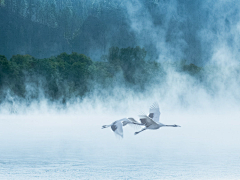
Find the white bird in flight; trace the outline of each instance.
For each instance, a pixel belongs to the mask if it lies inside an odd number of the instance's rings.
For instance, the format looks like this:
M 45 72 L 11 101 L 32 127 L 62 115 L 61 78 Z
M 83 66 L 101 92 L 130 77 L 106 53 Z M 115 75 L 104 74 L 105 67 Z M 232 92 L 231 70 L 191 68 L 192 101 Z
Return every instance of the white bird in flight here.
M 149 111 L 149 115 L 148 116 L 146 115 L 139 115 L 141 123 L 143 123 L 141 124 L 146 126 L 141 130 L 137 132 L 134 133 L 135 135 L 143 131 L 148 129 L 155 130 L 160 128 L 161 127 L 182 127 L 180 126 L 175 124 L 173 125 L 165 125 L 159 122 L 160 114 L 160 112 L 159 107 L 157 103 L 155 103 L 150 107 Z
M 123 126 L 128 125 L 126 124 L 139 125 L 144 125 L 140 123 L 135 120 L 136 119 L 130 118 L 124 118 L 119 120 L 118 120 L 109 125 L 104 125 L 103 124 L 102 129 L 106 128 L 111 127 L 112 131 L 117 135 L 123 138 Z

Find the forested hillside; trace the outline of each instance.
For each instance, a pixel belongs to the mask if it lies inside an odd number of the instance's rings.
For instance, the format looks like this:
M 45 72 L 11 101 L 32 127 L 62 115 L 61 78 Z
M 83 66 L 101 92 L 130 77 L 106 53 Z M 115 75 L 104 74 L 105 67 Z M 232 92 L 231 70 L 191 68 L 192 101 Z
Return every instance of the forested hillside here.
M 0 54 L 5 54 L 9 59 L 12 55 L 19 54 L 30 54 L 36 57 L 41 58 L 59 54 L 62 52 L 77 52 L 87 54 L 93 53 L 102 54 L 107 53 L 109 45 L 127 46 L 134 45 L 134 34 L 128 31 L 129 26 L 123 10 L 120 1 L 101 1 L 89 0 L 85 1 L 73 0 L 68 0 L 64 1 L 60 0 L 1 0 L 0 15 L 0 40 L 1 38 Z
M 238 21 L 239 13 L 238 8 L 234 2 L 222 2 L 221 6 L 215 6 L 214 2 L 199 0 L 194 1 L 172 0 L 0 0 L 0 103 L 17 101 L 29 103 L 43 99 L 52 102 L 60 102 L 64 104 L 89 97 L 94 94 L 101 99 L 116 93 L 114 88 L 120 88 L 124 91 L 130 90 L 138 95 L 152 91 L 159 92 L 162 98 L 169 93 L 181 102 L 187 102 L 186 97 L 196 91 L 203 92 L 210 96 L 227 96 L 237 99 L 240 72 L 239 67 L 239 25 Z
M 74 52 L 85 54 L 95 60 L 99 60 L 102 55 L 107 54 L 109 47 L 116 46 L 122 48 L 140 46 L 145 48 L 151 58 L 158 58 L 159 54 L 164 52 L 167 47 L 175 56 L 182 56 L 178 59 L 185 58 L 190 62 L 196 63 L 201 57 L 200 46 L 200 42 L 196 33 L 198 26 L 187 26 L 195 21 L 194 17 L 191 13 L 198 13 L 198 11 L 186 11 L 189 5 L 187 2 L 179 2 L 173 6 L 176 6 L 174 11 L 170 1 L 152 0 L 125 1 L 113 0 L 0 0 L 0 53 L 9 58 L 17 54 L 29 54 L 37 58 L 44 58 L 57 55 L 63 52 L 69 53 Z M 193 3 L 191 8 L 197 8 L 200 3 Z M 163 43 L 166 43 L 165 48 L 158 46 Z M 179 55 L 179 50 L 185 53 Z M 185 17 L 190 13 L 189 18 Z M 204 11 L 200 14 L 206 14 Z M 202 22 L 198 21 L 199 25 Z

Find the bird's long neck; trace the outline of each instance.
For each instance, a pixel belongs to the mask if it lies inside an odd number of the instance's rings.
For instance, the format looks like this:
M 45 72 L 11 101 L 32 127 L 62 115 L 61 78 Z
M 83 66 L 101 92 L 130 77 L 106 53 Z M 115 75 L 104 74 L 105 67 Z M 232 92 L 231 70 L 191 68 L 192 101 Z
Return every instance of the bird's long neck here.
M 176 125 L 165 125 L 163 126 L 170 127 L 176 127 Z

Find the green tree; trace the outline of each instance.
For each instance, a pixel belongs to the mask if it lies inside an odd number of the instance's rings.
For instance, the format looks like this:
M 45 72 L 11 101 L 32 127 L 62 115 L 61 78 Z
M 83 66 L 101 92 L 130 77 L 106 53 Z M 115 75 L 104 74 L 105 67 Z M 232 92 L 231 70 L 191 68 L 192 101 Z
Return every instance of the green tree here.
M 144 48 L 141 48 L 138 46 L 134 48 L 131 47 L 118 49 L 120 48 L 116 47 L 113 47 L 109 49 L 109 53 L 108 62 L 113 65 L 114 69 L 118 69 L 119 66 L 123 72 L 125 80 L 129 83 L 132 84 L 136 84 L 142 86 L 145 80 L 144 74 L 146 73 L 145 64 L 146 66 L 145 56 L 146 58 L 146 52 Z
M 0 88 L 5 85 L 6 85 L 7 79 L 7 75 L 10 74 L 10 68 L 9 63 L 6 57 L 1 55 L 0 56 Z

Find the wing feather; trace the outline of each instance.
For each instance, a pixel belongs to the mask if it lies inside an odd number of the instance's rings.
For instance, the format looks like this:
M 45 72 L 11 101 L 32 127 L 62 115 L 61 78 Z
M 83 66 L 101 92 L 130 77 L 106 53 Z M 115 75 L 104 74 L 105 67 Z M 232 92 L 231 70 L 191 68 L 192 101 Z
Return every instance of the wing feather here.
M 152 119 L 150 117 L 146 115 L 139 115 L 141 123 L 145 125 L 147 127 L 149 127 L 151 125 L 157 125 L 157 123 Z
M 150 106 L 149 113 L 149 117 L 153 120 L 158 123 L 160 118 L 160 112 L 159 108 L 158 103 L 154 102 L 152 106 Z
M 123 127 L 122 129 L 123 126 L 121 121 L 115 121 L 111 126 L 112 131 L 117 135 L 123 138 Z

